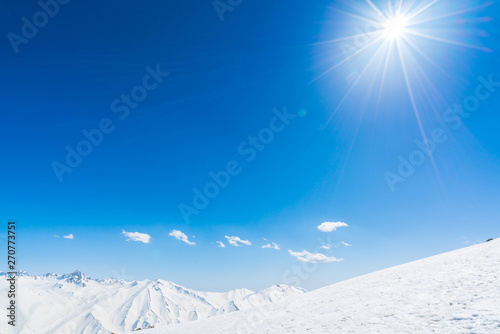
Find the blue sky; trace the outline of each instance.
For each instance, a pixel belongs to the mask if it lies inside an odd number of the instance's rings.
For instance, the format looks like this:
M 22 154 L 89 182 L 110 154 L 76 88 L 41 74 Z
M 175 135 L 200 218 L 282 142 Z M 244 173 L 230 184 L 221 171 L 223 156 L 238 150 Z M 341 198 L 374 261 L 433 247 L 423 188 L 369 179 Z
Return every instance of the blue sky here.
M 442 0 L 420 16 L 433 17 L 455 12 L 459 14 L 423 24 L 422 32 L 454 43 L 413 36 L 422 53 L 405 50 L 403 60 L 415 102 L 413 106 L 398 53 L 385 58 L 373 47 L 347 61 L 347 57 L 359 48 L 353 40 L 333 41 L 363 31 L 367 23 L 347 13 L 374 18 L 368 2 L 322 1 L 280 4 L 260 0 L 243 2 L 220 14 L 211 1 L 100 2 L 75 0 L 59 5 L 58 11 L 21 43 L 12 42 L 12 33 L 22 36 L 23 16 L 30 21 L 41 8 L 34 0 L 27 3 L 0 2 L 2 19 L 0 53 L 2 114 L 0 119 L 2 150 L 0 208 L 2 221 L 17 220 L 19 266 L 31 273 L 82 271 L 94 277 L 163 278 L 194 289 L 222 291 L 239 287 L 259 289 L 278 283 L 296 284 L 311 289 L 368 272 L 461 247 L 499 235 L 500 143 L 498 134 L 500 87 L 492 86 L 490 92 L 482 80 L 500 81 L 498 2 L 477 8 L 483 2 Z M 194 188 L 202 191 L 213 180 L 209 173 L 229 170 L 234 173 L 201 210 L 193 207 Z M 79 147 L 92 152 L 68 167 L 66 157 L 93 129 L 100 129 L 102 136 L 93 137 L 97 145 Z M 446 110 L 473 98 L 480 84 L 483 98 L 473 113 L 463 117 Z M 300 261 L 289 253 L 308 252 L 344 260 L 317 264 Z M 397 175 L 402 160 L 423 159 L 421 164 L 408 169 L 403 182 L 389 183 L 386 174 Z M 423 134 L 430 139 L 435 130 L 442 142 L 436 143 L 431 156 L 418 152 Z M 344 222 L 348 225 L 326 233 L 317 228 L 324 222 Z M 148 243 L 129 240 L 122 231 L 149 234 Z M 230 246 L 226 236 L 250 241 L 251 245 Z M 193 246 L 169 235 L 174 229 L 184 233 Z M 368 64 L 388 63 L 385 77 Z M 198 211 L 187 218 L 179 208 L 182 203 Z M 54 162 L 69 168 L 55 173 Z M 275 242 L 281 250 L 260 247 Z M 373 2 L 385 10 L 386 1 Z

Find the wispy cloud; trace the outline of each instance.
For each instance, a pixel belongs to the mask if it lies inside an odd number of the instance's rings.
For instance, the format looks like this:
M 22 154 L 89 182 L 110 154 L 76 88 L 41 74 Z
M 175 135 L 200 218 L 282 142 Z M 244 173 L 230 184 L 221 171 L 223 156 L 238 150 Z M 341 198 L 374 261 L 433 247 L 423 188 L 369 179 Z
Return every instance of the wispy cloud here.
M 241 239 L 237 236 L 225 236 L 225 237 L 228 241 L 230 245 L 235 246 L 240 246 L 240 244 L 251 245 L 251 242 L 247 240 L 243 240 Z
M 353 244 L 349 244 L 343 241 L 342 240 L 341 244 L 347 247 L 353 246 L 351 245 Z
M 184 242 L 188 244 L 189 245 L 195 245 L 195 243 L 188 240 L 188 238 L 183 232 L 174 229 L 168 234 L 171 236 L 175 237 L 175 238 Z
M 74 239 L 74 235 L 73 234 L 70 234 L 63 236 L 63 238 L 70 239 L 70 240 Z M 59 238 L 61 237 L 58 235 L 53 235 L 54 237 Z
M 328 250 L 332 247 L 329 245 L 324 245 L 319 248 L 321 248 L 327 250 Z
M 262 246 L 262 248 L 270 248 L 278 250 L 280 250 L 279 244 L 278 246 L 277 244 L 273 242 Z
M 216 242 L 220 245 L 217 247 L 221 248 L 225 248 L 226 247 L 223 242 L 219 241 Z
M 127 241 L 135 241 L 142 242 L 147 244 L 151 242 L 151 236 L 147 234 L 138 232 L 129 232 L 122 230 L 122 234 L 127 237 Z
M 320 253 L 313 254 L 305 250 L 301 252 L 293 252 L 292 250 L 288 250 L 289 254 L 294 257 L 296 257 L 299 261 L 303 262 L 316 263 L 323 263 L 336 262 L 343 261 L 343 259 L 338 259 L 332 256 L 330 257 Z
M 347 224 L 343 222 L 325 222 L 318 226 L 318 229 L 323 232 L 331 232 L 336 230 L 337 228 L 342 227 L 348 227 L 348 224 Z

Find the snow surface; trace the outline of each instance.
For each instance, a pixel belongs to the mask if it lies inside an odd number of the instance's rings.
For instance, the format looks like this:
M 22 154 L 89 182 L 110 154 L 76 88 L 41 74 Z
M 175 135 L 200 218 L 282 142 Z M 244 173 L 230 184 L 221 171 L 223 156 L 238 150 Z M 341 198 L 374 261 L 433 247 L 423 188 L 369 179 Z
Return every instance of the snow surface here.
M 492 241 L 398 266 L 351 279 L 300 295 L 289 298 L 285 301 L 192 322 L 145 330 L 144 334 L 188 334 L 247 333 L 255 334 L 296 333 L 436 333 L 440 334 L 453 333 L 482 333 L 489 334 L 500 333 L 500 239 Z
M 0 321 L 0 334 L 17 333 L 29 334 L 58 333 L 78 334 L 83 333 L 99 334 L 104 333 L 130 331 L 135 329 L 190 321 L 262 305 L 283 299 L 288 296 L 303 294 L 306 290 L 284 285 L 276 286 L 257 292 L 246 289 L 232 290 L 226 293 L 198 292 L 164 280 L 150 280 L 127 282 L 110 279 L 104 280 L 94 279 L 76 271 L 70 274 L 61 275 L 51 274 L 32 276 L 24 272 L 20 273 L 17 288 L 18 293 L 17 302 L 17 323 L 15 329 L 7 325 L 7 320 Z M 0 296 L 7 296 L 7 284 L 5 273 L 0 274 Z M 0 308 L 6 310 L 8 298 L 0 298 Z

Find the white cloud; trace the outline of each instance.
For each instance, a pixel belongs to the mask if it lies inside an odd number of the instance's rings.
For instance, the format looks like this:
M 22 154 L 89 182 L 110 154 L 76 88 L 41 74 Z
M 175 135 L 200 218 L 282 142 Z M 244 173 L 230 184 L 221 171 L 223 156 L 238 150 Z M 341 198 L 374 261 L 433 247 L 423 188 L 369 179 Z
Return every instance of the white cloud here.
M 74 235 L 72 234 L 67 235 L 63 236 L 63 238 L 70 239 L 72 239 L 70 240 L 74 239 Z
M 327 250 L 328 250 L 332 247 L 329 245 L 324 245 L 319 248 L 321 248 Z
M 278 246 L 276 243 L 272 242 L 272 246 L 270 242 L 270 244 L 263 245 L 262 248 L 270 248 L 278 250 L 280 250 L 279 244 Z
M 236 236 L 230 236 L 232 237 L 226 236 L 225 237 L 228 241 L 230 245 L 235 246 L 240 246 L 240 244 L 239 243 L 247 245 L 251 245 L 251 242 L 247 240 L 243 240 Z
M 59 235 L 54 235 L 54 237 L 59 238 Z
M 305 251 L 299 252 L 293 252 L 292 250 L 288 250 L 289 254 L 292 256 L 296 257 L 299 261 L 303 262 L 318 263 L 323 263 L 336 262 L 343 261 L 343 259 L 338 259 L 334 257 L 329 257 L 321 253 L 318 253 L 314 254 L 304 250 Z
M 323 232 L 331 232 L 336 230 L 337 228 L 342 227 L 348 227 L 348 225 L 346 223 L 342 222 L 325 222 L 318 226 L 318 229 Z
M 219 241 L 216 242 L 218 243 L 220 248 L 225 248 L 225 246 L 223 242 Z
M 146 243 L 150 243 L 151 239 L 151 236 L 147 234 L 143 233 L 135 232 L 129 232 L 122 230 L 122 234 L 126 236 L 128 238 L 127 241 L 136 241 Z
M 174 229 L 168 234 L 171 236 L 175 237 L 175 238 L 184 242 L 188 244 L 189 245 L 195 245 L 195 243 L 189 241 L 187 236 L 182 232 Z
M 343 241 L 342 240 L 341 244 L 347 247 L 353 246 L 352 245 L 347 243 Z

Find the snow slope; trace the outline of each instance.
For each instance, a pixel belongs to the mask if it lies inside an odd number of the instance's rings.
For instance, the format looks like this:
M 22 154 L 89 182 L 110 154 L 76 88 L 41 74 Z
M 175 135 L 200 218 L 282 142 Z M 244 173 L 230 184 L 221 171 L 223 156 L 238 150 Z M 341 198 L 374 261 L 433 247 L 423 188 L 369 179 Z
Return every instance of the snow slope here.
M 500 333 L 500 239 L 495 240 L 365 275 L 290 298 L 285 301 L 202 320 L 147 330 L 144 334 L 186 334 L 249 333 L 253 334 L 298 333 L 302 334 L 331 333 L 454 333 L 482 333 L 489 334 Z
M 162 280 L 150 280 L 127 282 L 112 279 L 102 280 L 94 279 L 77 271 L 64 275 L 49 274 L 37 276 L 31 276 L 25 273 L 20 274 L 18 284 L 18 322 L 14 332 L 5 321 L 0 321 L 0 333 L 66 333 L 70 334 L 91 333 L 105 333 L 125 331 L 148 327 L 190 321 L 215 315 L 222 314 L 274 302 L 289 296 L 304 293 L 303 289 L 282 285 L 256 292 L 245 289 L 232 290 L 226 293 L 199 292 Z M 0 274 L 0 296 L 7 296 L 7 284 L 5 274 Z M 0 308 L 6 309 L 7 298 L 0 298 Z

